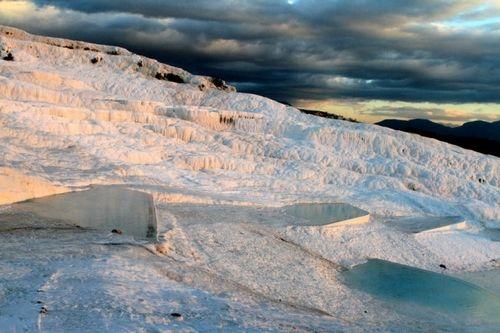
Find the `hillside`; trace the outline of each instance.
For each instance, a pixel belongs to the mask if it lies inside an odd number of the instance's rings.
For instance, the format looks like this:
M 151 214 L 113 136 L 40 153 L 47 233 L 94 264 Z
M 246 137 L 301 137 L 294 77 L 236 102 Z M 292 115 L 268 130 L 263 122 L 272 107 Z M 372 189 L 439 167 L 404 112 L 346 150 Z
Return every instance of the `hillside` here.
M 477 121 L 468 122 L 458 127 L 450 127 L 443 125 L 424 119 L 416 119 L 407 121 L 403 120 L 387 119 L 376 124 L 398 130 L 417 134 L 453 144 L 464 148 L 474 150 L 483 153 L 493 155 L 500 157 L 500 121 L 493 122 Z

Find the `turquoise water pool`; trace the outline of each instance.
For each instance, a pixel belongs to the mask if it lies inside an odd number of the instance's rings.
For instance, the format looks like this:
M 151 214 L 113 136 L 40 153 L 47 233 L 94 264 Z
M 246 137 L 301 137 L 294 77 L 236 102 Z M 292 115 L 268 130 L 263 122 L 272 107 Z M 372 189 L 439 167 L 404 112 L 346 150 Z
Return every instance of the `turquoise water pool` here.
M 404 217 L 396 217 L 390 218 L 384 221 L 384 223 L 401 231 L 411 233 L 416 233 L 424 231 L 458 223 L 464 220 L 461 216 L 408 216 Z
M 298 218 L 297 224 L 313 226 L 316 225 L 324 225 L 356 218 L 369 215 L 369 213 L 361 209 L 345 203 L 302 203 L 300 204 L 296 204 L 283 207 L 283 212 L 288 215 Z
M 31 214 L 29 219 L 23 218 L 16 222 L 14 218 L 10 218 L 11 229 L 21 227 L 20 223 L 25 223 L 24 228 L 42 228 L 78 226 L 78 227 L 109 232 L 113 230 L 119 230 L 122 234 L 140 238 L 151 238 L 156 236 L 156 214 L 152 198 L 149 194 L 116 186 L 96 186 L 88 190 L 61 194 L 34 199 L 11 205 L 9 214 Z M 30 226 L 31 221 L 34 225 Z
M 500 296 L 468 282 L 446 275 L 378 259 L 371 259 L 366 262 L 342 273 L 345 284 L 350 287 L 369 294 L 375 298 L 384 302 L 388 307 L 400 312 L 417 316 L 432 313 L 453 317 L 458 322 L 474 322 L 493 327 L 500 324 Z

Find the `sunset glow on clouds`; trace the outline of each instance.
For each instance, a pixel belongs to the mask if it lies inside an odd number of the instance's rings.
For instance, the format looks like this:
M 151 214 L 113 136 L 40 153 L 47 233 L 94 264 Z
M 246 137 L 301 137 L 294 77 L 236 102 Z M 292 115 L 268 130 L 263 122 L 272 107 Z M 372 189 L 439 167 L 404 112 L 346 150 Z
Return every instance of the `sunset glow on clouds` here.
M 250 1 L 152 1 L 113 0 L 55 1 L 36 0 L 32 1 L 0 1 L 0 24 L 10 25 L 36 33 L 123 46 L 131 50 L 189 70 L 196 73 L 219 76 L 237 86 L 239 90 L 260 94 L 303 107 L 315 108 L 338 113 L 365 121 L 376 121 L 386 118 L 427 118 L 446 123 L 459 123 L 473 119 L 500 120 L 500 1 L 361 1 L 317 1 L 313 0 L 279 1 L 264 0 Z

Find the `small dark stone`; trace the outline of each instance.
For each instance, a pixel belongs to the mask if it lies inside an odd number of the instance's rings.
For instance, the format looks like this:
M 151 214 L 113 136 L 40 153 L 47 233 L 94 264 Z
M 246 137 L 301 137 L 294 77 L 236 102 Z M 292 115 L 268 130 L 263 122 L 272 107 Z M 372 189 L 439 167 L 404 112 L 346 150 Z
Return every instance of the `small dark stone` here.
M 3 57 L 3 60 L 8 61 L 14 61 L 14 57 L 10 51 L 7 55 L 8 56 Z
M 123 232 L 119 229 L 114 229 L 110 232 L 121 235 L 122 233 Z
M 176 83 L 185 83 L 184 79 L 180 76 L 176 74 L 170 73 L 166 73 L 168 74 L 157 72 L 155 76 L 155 78 L 161 80 L 165 80 Z
M 364 312 L 365 314 L 368 313 L 365 309 Z
M 214 85 L 216 87 L 220 89 L 220 88 L 224 88 L 225 87 L 225 83 L 222 79 L 216 78 L 211 78 L 211 81 Z
M 38 304 L 42 304 L 42 301 L 39 300 L 35 302 Z
M 44 314 L 48 313 L 48 309 L 44 306 L 42 306 L 39 312 L 39 313 Z
M 143 65 L 142 61 L 138 61 L 137 64 L 138 67 L 143 67 Z
M 409 183 L 407 186 L 409 189 L 413 191 L 417 191 L 417 186 L 414 184 L 413 183 Z
M 182 317 L 182 314 L 175 312 L 174 312 L 170 314 L 172 317 L 176 317 L 177 318 Z
M 154 227 L 150 225 L 148 225 L 146 236 L 148 238 L 150 238 L 154 236 L 155 232 L 156 231 Z
M 90 51 L 90 48 L 88 47 L 84 47 L 84 50 L 89 51 Z
M 168 73 L 165 77 L 168 81 L 176 83 L 184 83 L 184 79 L 180 76 L 176 74 L 170 73 Z
M 446 265 L 442 264 L 441 264 L 438 266 L 444 269 L 447 269 Z
M 98 59 L 94 57 L 94 58 L 91 59 L 91 63 L 94 64 L 96 64 L 99 60 Z
M 119 52 L 115 50 L 106 52 L 107 54 L 112 55 L 119 55 Z

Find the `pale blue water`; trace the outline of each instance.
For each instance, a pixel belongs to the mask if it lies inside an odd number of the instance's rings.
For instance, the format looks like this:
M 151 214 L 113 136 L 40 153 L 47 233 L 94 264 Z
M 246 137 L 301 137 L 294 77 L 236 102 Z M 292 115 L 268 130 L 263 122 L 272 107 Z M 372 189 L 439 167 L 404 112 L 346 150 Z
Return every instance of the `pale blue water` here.
M 407 216 L 405 217 L 396 217 L 388 219 L 384 222 L 388 225 L 404 232 L 412 233 L 416 233 L 427 230 L 441 227 L 462 222 L 464 219 L 460 216 Z
M 380 300 L 384 301 L 387 306 L 399 312 L 416 316 L 428 316 L 429 313 L 442 314 L 446 316 L 452 316 L 456 322 L 472 323 L 479 324 L 478 329 L 486 327 L 486 332 L 490 328 L 500 324 L 500 296 L 470 283 L 442 274 L 376 259 L 372 259 L 343 273 L 345 282 L 350 287 L 367 293 Z
M 495 294 L 500 295 L 500 267 L 496 267 L 488 270 L 472 272 L 467 272 L 459 273 L 458 278 L 468 281 L 485 289 L 490 291 Z
M 367 215 L 369 213 L 361 209 L 345 203 L 304 203 L 302 204 L 296 204 L 283 207 L 283 211 L 284 213 L 300 219 L 300 225 L 323 225 L 342 221 Z
M 109 232 L 117 228 L 125 235 L 129 235 L 138 238 L 150 238 L 156 236 L 156 215 L 152 198 L 149 194 L 124 188 L 119 186 L 96 186 L 88 190 L 61 194 L 34 199 L 11 205 L 12 212 L 29 213 L 36 217 L 30 220 L 36 228 L 50 228 L 54 225 L 60 227 L 61 223 L 67 226 L 78 226 L 84 228 Z M 30 225 L 24 225 L 23 228 L 30 228 Z
M 487 237 L 492 240 L 497 242 L 500 241 L 500 229 L 498 228 L 485 228 L 485 230 L 484 232 Z

